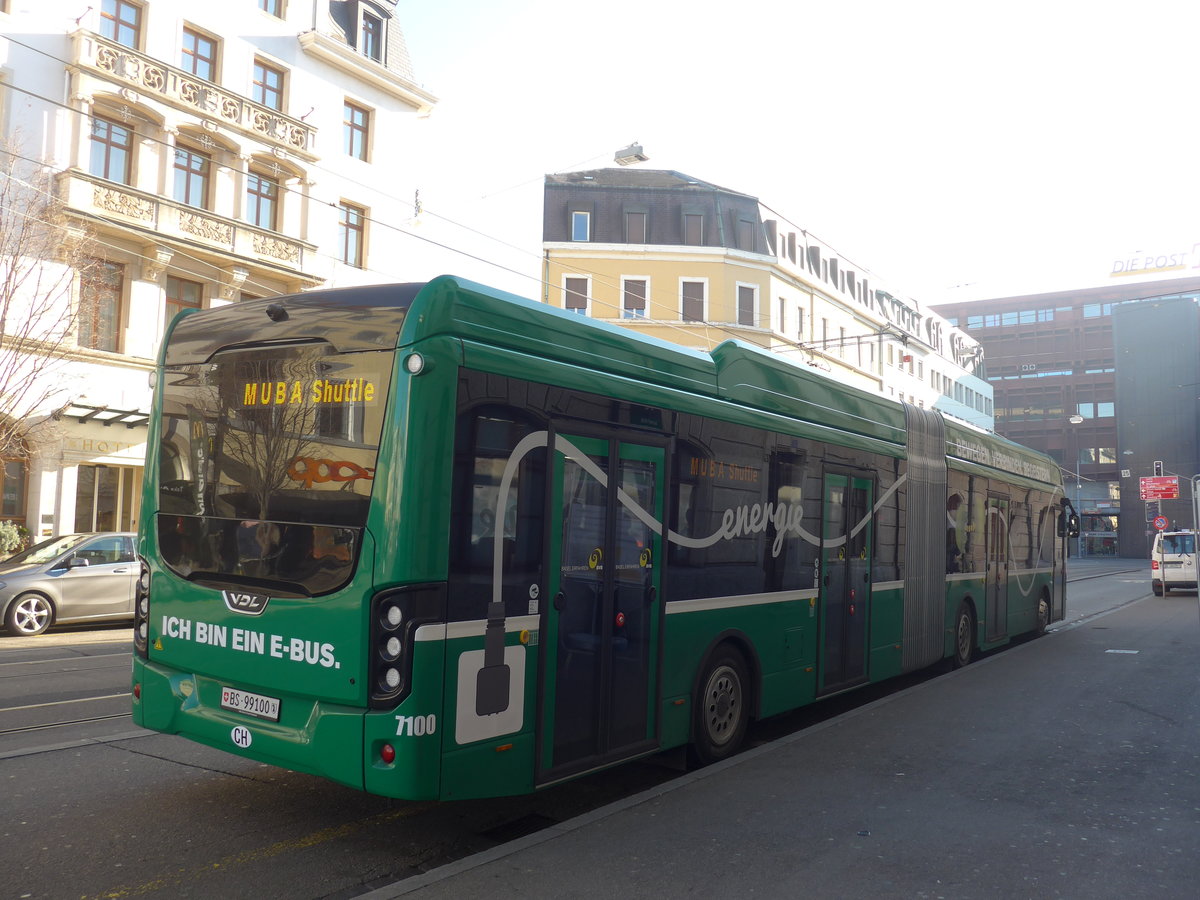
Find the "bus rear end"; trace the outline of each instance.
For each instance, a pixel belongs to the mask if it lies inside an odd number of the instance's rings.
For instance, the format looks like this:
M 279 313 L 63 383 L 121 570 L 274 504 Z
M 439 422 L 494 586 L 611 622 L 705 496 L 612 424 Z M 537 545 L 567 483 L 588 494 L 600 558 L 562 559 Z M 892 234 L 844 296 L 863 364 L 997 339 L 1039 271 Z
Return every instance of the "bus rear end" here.
M 376 586 L 371 578 L 377 546 L 367 527 L 395 364 L 395 346 L 411 291 L 395 289 L 381 308 L 328 300 L 336 292 L 233 306 L 180 317 L 167 338 L 158 375 L 139 547 L 142 555 L 134 661 L 134 722 L 147 728 L 178 734 L 226 751 L 363 788 L 366 766 L 396 766 L 387 736 L 410 693 L 413 633 L 422 622 L 443 620 L 444 586 Z M 436 796 L 438 759 L 433 753 L 408 759 L 391 784 L 398 796 Z M 435 708 L 438 698 L 423 698 L 421 708 Z

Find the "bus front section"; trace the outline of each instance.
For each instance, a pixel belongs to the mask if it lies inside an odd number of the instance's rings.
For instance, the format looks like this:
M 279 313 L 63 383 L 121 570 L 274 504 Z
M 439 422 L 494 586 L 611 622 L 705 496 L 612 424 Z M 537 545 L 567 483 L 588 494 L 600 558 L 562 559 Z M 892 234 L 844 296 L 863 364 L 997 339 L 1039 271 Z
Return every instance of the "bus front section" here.
M 401 760 L 391 742 L 367 736 L 366 719 L 404 711 L 413 691 L 411 672 L 415 627 L 441 618 L 445 590 L 436 584 L 377 588 L 372 574 L 379 543 L 367 526 L 377 480 L 402 312 L 394 309 L 391 340 L 361 338 L 361 323 L 338 330 L 336 315 L 298 315 L 278 329 L 239 327 L 239 313 L 214 310 L 177 320 L 160 366 L 143 507 L 133 682 L 134 723 L 271 764 L 319 775 L 362 790 L 368 766 L 395 770 L 394 795 L 413 797 L 437 796 L 438 757 L 412 742 Z M 433 697 L 420 700 L 423 709 L 437 703 Z

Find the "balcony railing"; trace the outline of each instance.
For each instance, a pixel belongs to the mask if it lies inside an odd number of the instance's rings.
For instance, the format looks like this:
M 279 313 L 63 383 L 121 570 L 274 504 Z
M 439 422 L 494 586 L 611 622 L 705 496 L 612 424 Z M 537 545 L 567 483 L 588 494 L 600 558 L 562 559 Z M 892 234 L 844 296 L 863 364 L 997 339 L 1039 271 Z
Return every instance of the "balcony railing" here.
M 231 219 L 77 171 L 69 170 L 59 176 L 59 195 L 68 209 L 130 225 L 156 234 L 159 239 L 176 239 L 203 246 L 243 259 L 258 260 L 276 267 L 283 267 L 299 275 L 305 273 L 305 264 L 315 262 L 315 246 Z
M 143 54 L 88 31 L 80 30 L 73 34 L 75 63 L 83 70 L 116 82 L 124 88 L 153 96 L 178 108 L 219 122 L 288 150 L 310 160 L 316 158 L 314 150 L 315 128 L 301 121 Z

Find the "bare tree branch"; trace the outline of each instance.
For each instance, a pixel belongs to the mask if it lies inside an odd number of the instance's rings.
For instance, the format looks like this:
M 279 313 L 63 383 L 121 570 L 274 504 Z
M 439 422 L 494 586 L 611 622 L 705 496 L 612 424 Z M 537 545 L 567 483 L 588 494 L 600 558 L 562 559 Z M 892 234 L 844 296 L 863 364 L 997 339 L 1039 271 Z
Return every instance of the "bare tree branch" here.
M 22 158 L 18 136 L 0 142 L 0 456 L 18 456 L 32 429 L 71 399 L 63 379 L 56 376 L 77 349 L 76 325 L 82 311 L 75 292 L 76 278 L 87 278 L 97 262 L 89 256 L 89 242 L 81 226 L 67 216 L 54 194 L 53 174 L 48 168 Z

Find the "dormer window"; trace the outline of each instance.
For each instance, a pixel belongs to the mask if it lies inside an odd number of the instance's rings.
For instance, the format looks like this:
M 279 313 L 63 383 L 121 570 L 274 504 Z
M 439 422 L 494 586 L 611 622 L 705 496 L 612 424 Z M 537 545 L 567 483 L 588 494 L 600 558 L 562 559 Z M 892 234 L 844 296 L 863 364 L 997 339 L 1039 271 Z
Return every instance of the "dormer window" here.
M 369 58 L 380 63 L 384 62 L 383 47 L 384 23 L 382 18 L 364 8 L 361 12 L 360 37 L 360 51 Z
M 571 241 L 589 241 L 591 236 L 590 231 L 590 213 L 586 211 L 573 211 L 571 215 Z

